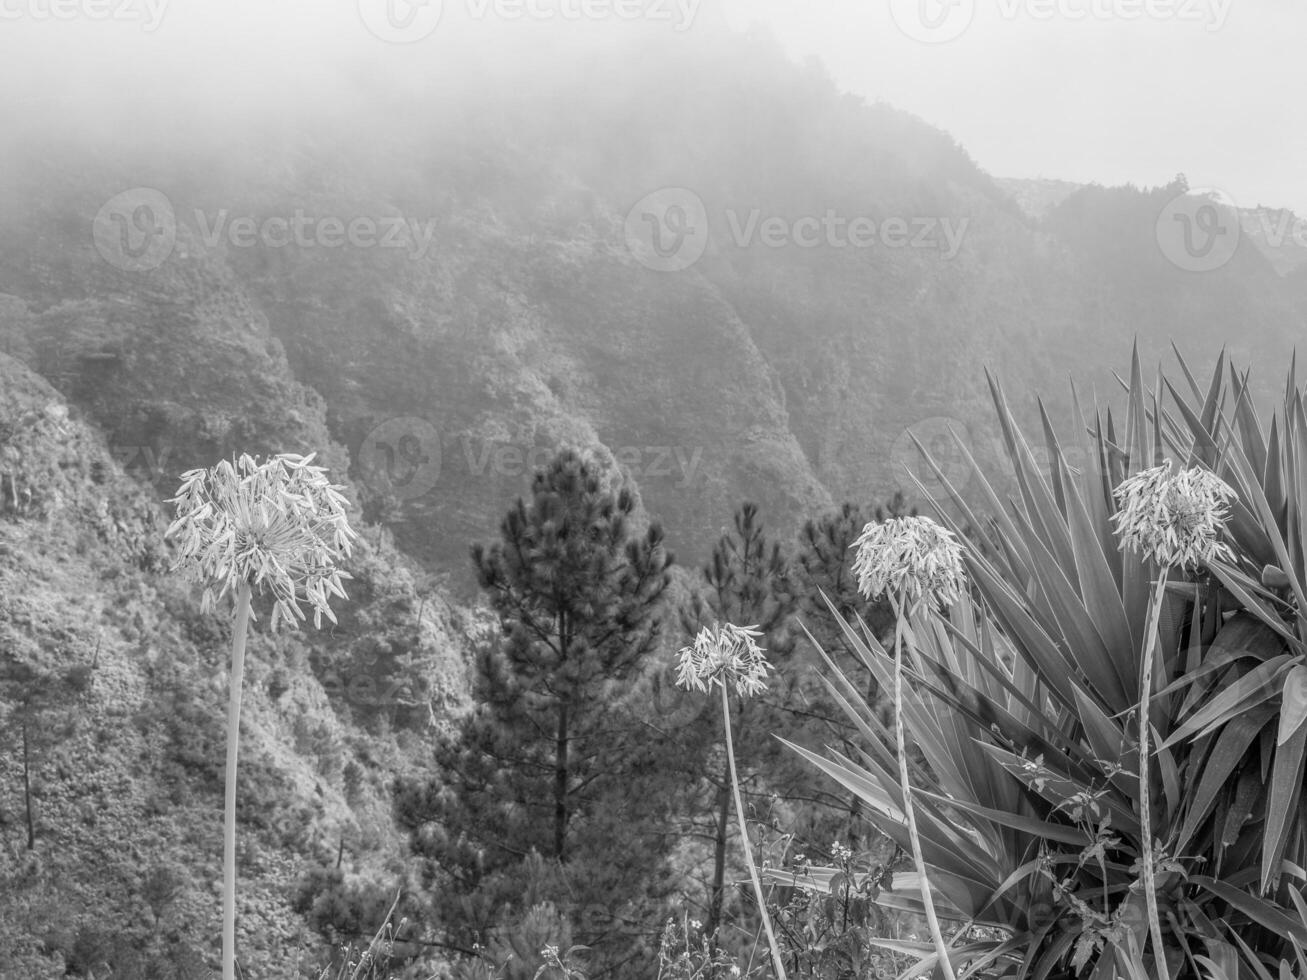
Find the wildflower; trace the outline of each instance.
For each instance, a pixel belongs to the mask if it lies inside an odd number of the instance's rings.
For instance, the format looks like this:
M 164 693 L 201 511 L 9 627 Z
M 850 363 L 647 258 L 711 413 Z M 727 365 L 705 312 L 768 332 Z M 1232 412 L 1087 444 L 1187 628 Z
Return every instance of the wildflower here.
M 766 689 L 767 673 L 771 666 L 755 639 L 763 634 L 754 627 L 740 627 L 729 623 L 700 630 L 692 646 L 681 649 L 677 671 L 677 685 L 683 688 L 705 691 L 714 683 L 725 687 L 732 684 L 741 696 L 759 695 Z
M 1235 497 L 1235 491 L 1208 469 L 1190 468 L 1171 475 L 1171 460 L 1166 460 L 1163 464 L 1141 472 L 1123 481 L 1114 492 L 1121 508 L 1113 518 L 1121 538 L 1121 548 L 1141 553 L 1164 567 L 1191 567 L 1218 559 L 1232 562 L 1234 553 L 1219 538 L 1228 516 L 1227 502 Z
M 908 762 L 907 738 L 903 707 L 903 675 L 904 621 L 909 612 L 924 605 L 928 613 L 960 601 L 966 584 L 961 548 L 953 534 L 927 517 L 908 517 L 867 524 L 853 547 L 858 551 L 852 570 L 857 575 L 859 589 L 870 601 L 888 592 L 896 614 L 894 673 L 895 730 L 900 780 L 909 837 L 928 924 L 944 976 L 949 980 L 956 978 L 935 909 L 932 889 L 916 822 Z
M 178 495 L 169 502 L 177 505 L 177 517 L 166 533 L 178 541 L 180 550 L 175 566 L 203 584 L 202 609 L 207 612 L 228 593 L 245 584 L 270 591 L 275 600 L 271 627 L 286 619 L 293 624 L 305 618 L 299 603 L 308 602 L 313 610 L 315 627 L 320 627 L 323 614 L 335 623 L 328 601 L 330 594 L 347 597 L 340 581 L 349 575 L 335 568 L 336 562 L 349 554 L 354 533 L 345 517 L 346 499 L 329 483 L 324 468 L 311 465 L 312 458 L 283 453 L 259 464 L 249 456 L 184 473 Z
M 223 980 L 235 980 L 236 784 L 243 663 L 253 590 L 270 590 L 275 600 L 271 625 L 305 619 L 299 603 L 306 600 L 313 608 L 315 627 L 320 627 L 323 613 L 334 623 L 328 594 L 346 597 L 340 580 L 349 576 L 335 568 L 337 560 L 349 554 L 353 533 L 345 516 L 346 501 L 321 468 L 311 465 L 312 458 L 282 453 L 260 465 L 248 454 L 207 469 L 187 471 L 175 499 L 178 516 L 165 534 L 179 541 L 179 554 L 173 565 L 203 584 L 202 609 L 208 611 L 230 591 L 236 607 L 232 644 L 225 781 L 222 949 Z
M 1140 860 L 1151 941 L 1164 978 L 1169 979 L 1169 969 L 1165 968 L 1164 941 L 1156 892 L 1150 797 L 1151 793 L 1150 708 L 1155 679 L 1154 661 L 1159 631 L 1159 616 L 1169 570 L 1207 564 L 1216 559 L 1234 561 L 1233 551 L 1219 539 L 1228 515 L 1227 501 L 1235 497 L 1235 491 L 1210 471 L 1191 467 L 1172 476 L 1170 459 L 1123 481 L 1113 492 L 1121 508 L 1112 518 L 1121 537 L 1121 550 L 1133 550 L 1156 562 L 1162 568 L 1157 582 L 1153 585 L 1139 687 L 1139 756 L 1140 760 L 1139 787 L 1141 851 Z
M 771 923 L 749 841 L 734 754 L 728 693 L 731 685 L 741 697 L 759 694 L 766 690 L 767 672 L 771 667 L 755 640 L 762 633 L 755 627 L 740 627 L 729 623 L 701 629 L 692 646 L 681 649 L 677 672 L 677 686 L 706 692 L 714 684 L 720 687 L 726 751 L 740 835 L 756 898 L 760 909 L 776 976 L 780 980 L 786 980 L 786 973 Z
M 870 600 L 888 592 L 912 609 L 923 601 L 933 607 L 940 608 L 958 602 L 966 585 L 961 548 L 953 533 L 926 517 L 904 517 L 869 523 L 852 547 L 858 549 L 852 572 L 858 577 L 859 591 Z

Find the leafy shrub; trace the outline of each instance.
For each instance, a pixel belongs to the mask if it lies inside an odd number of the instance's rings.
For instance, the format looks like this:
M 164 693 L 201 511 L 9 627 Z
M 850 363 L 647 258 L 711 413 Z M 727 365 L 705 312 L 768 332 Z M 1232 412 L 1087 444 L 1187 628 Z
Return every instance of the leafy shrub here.
M 171 941 L 162 948 L 148 948 L 144 937 L 96 923 L 75 926 L 70 933 L 48 938 L 45 946 L 51 953 L 63 953 L 67 975 L 75 977 L 122 977 L 134 980 L 209 980 L 210 973 L 201 953 L 189 941 L 179 938 Z
M 906 618 L 905 687 L 900 710 L 928 765 L 914 766 L 912 802 L 939 914 L 955 923 L 951 955 L 956 965 L 1002 976 L 1269 977 L 1264 964 L 1295 961 L 1306 942 L 1307 817 L 1300 805 L 1307 746 L 1307 497 L 1307 404 L 1291 370 L 1284 405 L 1267 431 L 1254 412 L 1245 376 L 1232 372 L 1228 391 L 1223 361 L 1203 388 L 1181 361 L 1183 378 L 1160 392 L 1146 390 L 1137 357 L 1132 366 L 1125 423 L 1099 412 L 1065 448 L 1045 418 L 1042 466 L 995 384 L 993 390 L 1018 494 L 1007 508 L 977 467 L 971 481 L 989 505 L 987 551 L 967 541 L 964 558 L 973 589 L 942 616 L 919 610 Z M 1170 569 L 1173 588 L 1154 585 L 1169 569 L 1118 544 L 1116 487 L 1170 455 L 1183 466 L 1212 471 L 1236 494 L 1219 542 L 1228 549 Z M 848 716 L 863 734 L 857 758 L 808 759 L 863 799 L 878 826 L 906 850 L 910 840 L 892 736 L 841 671 L 828 662 Z M 847 628 L 844 638 L 883 689 L 892 683 L 893 657 L 868 633 Z M 876 900 L 890 908 L 924 911 L 919 879 L 898 872 Z M 1168 535 L 1188 533 L 1211 515 L 1178 510 L 1163 530 Z M 831 892 L 840 870 L 826 867 L 799 879 L 814 890 Z M 935 962 L 935 946 L 900 944 L 919 953 L 923 970 Z M 966 522 L 981 527 L 966 499 L 950 502 Z M 957 533 L 960 523 L 941 507 L 940 516 Z M 1141 739 L 1156 732 L 1142 760 Z
M 168 909 L 184 890 L 185 878 L 171 866 L 166 864 L 156 864 L 148 870 L 142 881 L 141 894 L 151 909 L 157 924 Z

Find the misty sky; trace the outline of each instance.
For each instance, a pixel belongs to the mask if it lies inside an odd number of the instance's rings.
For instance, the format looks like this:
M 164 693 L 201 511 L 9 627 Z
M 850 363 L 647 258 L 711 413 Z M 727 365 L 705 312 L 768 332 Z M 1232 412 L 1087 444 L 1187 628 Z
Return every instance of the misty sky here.
M 818 55 L 841 87 L 905 108 L 953 134 L 985 170 L 997 176 L 1062 178 L 1079 182 L 1161 184 L 1183 171 L 1192 186 L 1220 188 L 1240 206 L 1278 205 L 1307 215 L 1307 109 L 1303 68 L 1307 31 L 1307 3 L 1297 0 L 837 0 L 727 0 L 731 20 L 741 28 L 753 20 L 765 21 L 795 56 Z M 920 28 L 922 11 L 939 26 Z M 927 39 L 908 38 L 905 28 Z
M 174 102 L 198 120 L 279 99 L 284 111 L 329 111 L 341 60 L 387 68 L 471 58 L 467 82 L 474 85 L 477 60 L 527 49 L 546 65 L 555 39 L 636 28 L 612 11 L 629 3 L 654 4 L 656 28 L 697 34 L 763 23 L 797 60 L 816 55 L 840 87 L 904 108 L 952 133 L 984 169 L 997 176 L 1056 177 L 1080 182 L 1162 184 L 1182 170 L 1193 187 L 1219 188 L 1240 205 L 1284 205 L 1307 215 L 1307 123 L 1300 53 L 1307 38 L 1307 2 L 1288 0 L 425 0 L 428 6 L 409 8 L 409 0 L 0 0 L 0 117 L 71 128 L 105 126 L 118 139 L 131 139 L 131 129 L 103 120 L 135 112 L 145 125 L 158 104 Z M 389 4 L 406 24 L 439 13 L 422 37 L 390 44 L 371 29 Z

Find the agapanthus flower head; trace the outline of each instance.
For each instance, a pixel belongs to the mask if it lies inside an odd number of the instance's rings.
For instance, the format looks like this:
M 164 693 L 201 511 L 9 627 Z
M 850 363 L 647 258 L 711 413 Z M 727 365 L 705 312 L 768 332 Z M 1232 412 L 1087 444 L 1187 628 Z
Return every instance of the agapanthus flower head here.
M 320 627 L 322 615 L 336 622 L 328 603 L 331 594 L 347 598 L 341 582 L 349 577 L 336 564 L 349 555 L 354 534 L 345 515 L 348 502 L 327 477 L 325 469 L 310 464 L 314 456 L 280 454 L 260 463 L 248 455 L 184 474 L 177 496 L 168 501 L 176 506 L 177 517 L 165 535 L 178 543 L 178 554 L 173 566 L 203 585 L 202 608 L 209 612 L 225 595 L 248 583 L 257 592 L 269 591 L 275 600 L 271 624 L 274 631 L 281 620 L 295 625 L 306 617 L 299 604 L 306 602 L 312 607 L 315 627 Z
M 857 577 L 859 590 L 870 601 L 886 593 L 909 610 L 924 602 L 929 608 L 940 608 L 957 603 L 964 592 L 966 580 L 960 544 L 954 534 L 928 517 L 911 516 L 868 523 L 852 547 L 858 549 L 852 570 Z
M 1114 491 L 1120 508 L 1113 518 L 1122 548 L 1142 554 L 1164 567 L 1190 567 L 1208 563 L 1214 559 L 1233 560 L 1233 552 L 1220 538 L 1228 515 L 1228 502 L 1236 496 L 1235 491 L 1211 471 L 1200 468 L 1185 468 L 1173 474 L 1170 459 L 1126 479 Z
M 740 696 L 754 696 L 766 690 L 768 672 L 772 667 L 755 640 L 763 634 L 754 627 L 742 627 L 727 623 L 701 629 L 692 645 L 681 649 L 677 670 L 677 685 L 683 688 L 707 691 L 710 685 L 733 686 Z

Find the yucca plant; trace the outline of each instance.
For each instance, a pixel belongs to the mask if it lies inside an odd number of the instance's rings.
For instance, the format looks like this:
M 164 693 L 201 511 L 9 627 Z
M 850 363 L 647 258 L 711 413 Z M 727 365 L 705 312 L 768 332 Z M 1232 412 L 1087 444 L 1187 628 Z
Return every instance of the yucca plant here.
M 1076 451 L 1089 463 L 1074 470 L 1047 414 L 1040 408 L 1047 467 L 1040 466 L 995 380 L 990 385 L 1012 472 L 1013 498 L 1005 503 L 958 439 L 982 502 L 975 508 L 957 492 L 936 511 L 950 529 L 985 528 L 983 540 L 967 540 L 963 558 L 972 589 L 944 614 L 907 616 L 902 714 L 919 754 L 909 759 L 920 847 L 942 917 L 952 921 L 949 957 L 959 977 L 1258 978 L 1296 960 L 1307 933 L 1300 909 L 1307 821 L 1299 812 L 1307 734 L 1307 673 L 1303 645 L 1307 597 L 1307 414 L 1291 370 L 1284 407 L 1265 430 L 1253 407 L 1246 375 L 1227 374 L 1223 357 L 1205 389 L 1180 358 L 1181 382 L 1145 387 L 1136 352 L 1126 390 L 1126 414 L 1120 432 L 1110 410 L 1084 417 Z M 910 838 L 894 739 L 829 658 L 830 692 L 862 733 L 858 758 L 794 749 L 862 798 L 876 823 L 906 851 Z M 1163 492 L 1149 498 L 1156 543 L 1203 525 L 1208 546 L 1185 554 L 1138 545 L 1130 532 L 1135 490 L 1151 481 Z M 893 659 L 867 630 L 845 637 L 882 687 L 892 684 Z M 881 903 L 921 914 L 920 883 L 914 874 L 897 874 Z M 912 976 L 939 967 L 934 944 L 881 942 L 918 958 Z M 1179 478 L 1221 490 L 1200 509 L 1169 481 Z M 821 888 L 825 875 L 773 875 L 773 881 Z

